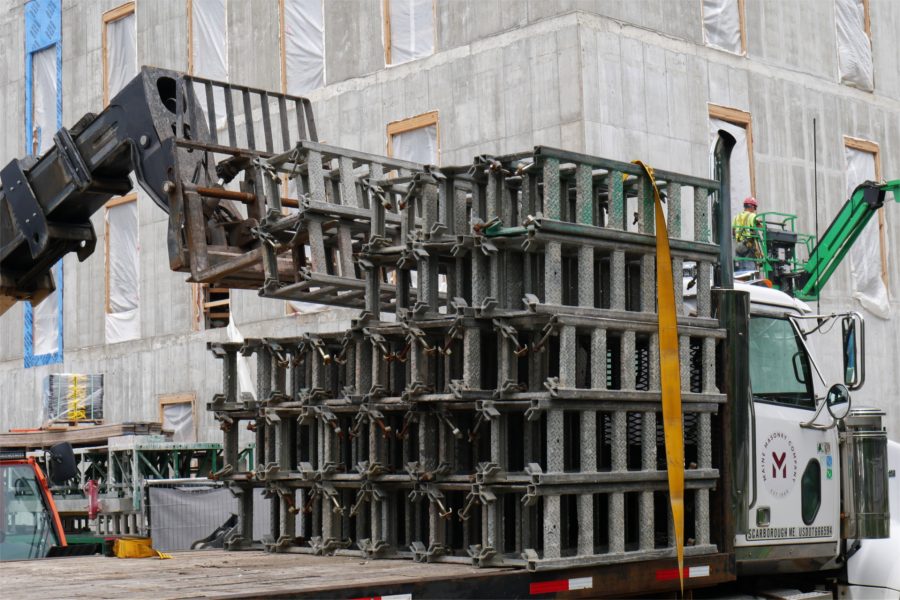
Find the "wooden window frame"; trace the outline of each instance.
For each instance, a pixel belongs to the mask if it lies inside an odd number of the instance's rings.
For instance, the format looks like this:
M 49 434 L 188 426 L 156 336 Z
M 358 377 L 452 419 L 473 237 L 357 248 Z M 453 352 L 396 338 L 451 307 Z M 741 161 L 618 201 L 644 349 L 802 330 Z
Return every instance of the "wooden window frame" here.
M 383 34 L 385 57 L 385 67 L 392 66 L 391 39 L 390 12 L 390 0 L 382 0 Z M 437 27 L 436 0 L 432 0 L 433 45 L 433 55 L 437 50 Z M 745 0 L 739 0 L 740 3 Z
M 230 321 L 231 307 L 230 289 L 218 287 L 205 283 L 192 283 L 191 288 L 191 328 L 194 332 L 224 328 L 228 324 L 210 328 L 208 321 L 213 318 L 222 319 L 227 315 Z M 228 297 L 217 300 L 209 300 L 209 293 L 224 294 Z M 212 310 L 224 306 L 228 306 L 227 312 L 212 313 Z
M 844 147 L 872 154 L 874 158 L 875 174 L 875 179 L 880 182 L 882 178 L 881 171 L 880 148 L 878 143 L 868 140 L 851 136 L 843 135 L 843 141 Z M 878 220 L 879 242 L 881 265 L 881 277 L 884 284 L 889 290 L 889 280 L 887 264 L 886 222 L 884 208 L 884 206 L 877 211 Z
M 865 32 L 871 43 L 872 35 L 871 30 L 870 9 L 869 0 L 861 0 L 863 5 L 864 15 L 864 28 Z
M 109 102 L 109 86 L 108 77 L 109 73 L 108 56 L 108 43 L 107 30 L 110 23 L 135 14 L 135 2 L 131 1 L 103 13 L 102 18 L 102 65 L 103 105 L 107 106 Z
M 737 0 L 739 15 L 739 28 L 741 40 L 741 49 L 740 56 L 747 56 L 747 43 L 746 20 L 745 14 L 746 12 L 746 0 Z M 701 1 L 701 24 L 703 27 L 703 7 Z M 706 45 L 705 26 L 704 28 L 703 35 L 704 45 Z M 730 52 L 726 50 L 721 50 L 723 51 Z M 716 49 L 720 49 L 717 46 Z
M 393 136 L 415 130 L 431 126 L 435 126 L 436 130 L 436 137 L 437 153 L 436 162 L 440 166 L 441 158 L 441 144 L 439 118 L 439 111 L 433 110 L 416 116 L 388 123 L 387 128 L 387 153 L 388 157 L 393 157 Z
M 194 72 L 193 40 L 193 0 L 187 0 L 186 4 L 187 16 L 187 73 L 193 76 Z
M 170 405 L 190 403 L 192 415 L 192 425 L 195 442 L 198 440 L 198 427 L 197 414 L 196 395 L 193 391 L 173 394 L 163 394 L 158 396 L 158 418 L 161 427 L 163 423 L 164 407 Z
M 741 56 L 747 56 L 747 44 L 746 21 L 746 8 L 745 6 L 746 0 L 738 0 L 739 19 L 739 23 L 741 39 Z
M 715 118 L 729 123 L 744 128 L 746 132 L 751 191 L 751 195 L 755 197 L 756 193 L 755 163 L 753 146 L 752 117 L 751 113 L 743 110 L 709 103 L 708 106 L 709 118 Z

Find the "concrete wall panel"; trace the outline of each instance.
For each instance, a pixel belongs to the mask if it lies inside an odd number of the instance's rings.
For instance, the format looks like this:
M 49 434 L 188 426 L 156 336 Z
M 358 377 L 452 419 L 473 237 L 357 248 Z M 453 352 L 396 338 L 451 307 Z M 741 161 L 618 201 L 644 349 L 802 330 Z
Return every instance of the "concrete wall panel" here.
M 231 82 L 264 89 L 281 90 L 281 65 L 279 35 L 279 3 L 268 0 L 228 0 L 227 5 L 228 35 L 228 60 L 229 78 Z
M 153 61 L 141 63 L 169 69 L 186 71 L 188 64 L 188 17 L 186 0 L 169 0 L 162 2 L 136 2 L 136 17 L 138 24 L 137 49 L 139 57 L 147 57 Z
M 889 98 L 900 98 L 900 46 L 897 42 L 897 24 L 900 20 L 900 4 L 892 0 L 870 0 L 870 15 L 874 64 L 875 70 L 875 93 Z
M 385 64 L 383 37 L 382 0 L 330 0 L 324 4 L 326 75 L 326 83 L 332 84 L 373 72 L 383 68 Z

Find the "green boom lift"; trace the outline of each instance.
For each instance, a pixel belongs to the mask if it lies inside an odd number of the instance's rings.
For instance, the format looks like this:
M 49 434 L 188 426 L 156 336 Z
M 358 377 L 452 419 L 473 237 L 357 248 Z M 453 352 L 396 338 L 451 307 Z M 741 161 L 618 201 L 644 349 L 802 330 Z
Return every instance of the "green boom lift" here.
M 781 289 L 802 300 L 816 300 L 833 273 L 877 210 L 883 206 L 888 192 L 893 192 L 894 200 L 900 204 L 900 179 L 879 183 L 868 181 L 857 186 L 817 244 L 811 235 L 795 232 L 796 215 L 775 212 L 759 213 L 759 226 L 747 227 L 758 248 L 757 257 L 735 258 L 737 271 L 744 264 Z M 804 261 L 796 252 L 798 243 L 805 248 L 808 259 Z

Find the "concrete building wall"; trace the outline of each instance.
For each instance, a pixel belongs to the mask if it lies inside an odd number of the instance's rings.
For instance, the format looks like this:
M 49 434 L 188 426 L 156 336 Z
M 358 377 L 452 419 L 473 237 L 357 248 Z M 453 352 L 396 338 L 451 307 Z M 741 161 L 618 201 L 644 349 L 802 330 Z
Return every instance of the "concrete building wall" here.
M 441 164 L 469 163 L 475 154 L 514 152 L 542 143 L 623 160 L 643 159 L 653 166 L 704 176 L 709 173 L 709 102 L 752 113 L 757 195 L 764 209 L 798 213 L 804 230 L 814 224 L 812 118 L 818 119 L 818 213 L 822 230 L 844 201 L 844 134 L 879 142 L 884 175 L 900 177 L 900 54 L 892 33 L 900 28 L 900 5 L 889 0 L 871 0 L 876 92 L 861 92 L 838 83 L 833 7 L 828 2 L 746 3 L 747 57 L 738 56 L 704 46 L 700 2 L 526 1 L 437 0 L 433 56 L 384 68 L 382 0 L 330 0 L 324 3 L 326 86 L 311 93 L 321 140 L 373 153 L 386 153 L 386 123 L 435 110 L 439 113 Z M 141 340 L 111 345 L 104 344 L 104 228 L 102 212 L 93 220 L 100 239 L 95 254 L 81 265 L 73 255 L 65 259 L 65 363 L 24 370 L 21 304 L 0 319 L 0 428 L 38 425 L 41 381 L 48 372 L 105 372 L 108 420 L 156 419 L 160 394 L 195 392 L 202 439 L 218 440 L 217 427 L 202 408 L 220 386 L 219 363 L 206 350 L 206 342 L 225 339 L 225 330 L 192 331 L 191 290 L 183 275 L 169 272 L 165 243 L 166 215 L 140 194 Z M 102 108 L 101 14 L 118 2 L 71 1 L 63 4 L 63 123 L 69 127 L 85 112 Z M 228 0 L 228 62 L 231 81 L 278 90 L 281 85 L 277 2 Z M 868 314 L 869 382 L 855 399 L 893 407 L 892 437 L 900 439 L 900 408 L 893 396 L 900 387 L 900 375 L 891 358 L 900 354 L 900 259 L 900 207 L 890 206 L 887 215 L 893 319 L 886 322 Z M 187 69 L 186 2 L 137 0 L 138 62 L 178 69 Z M 259 299 L 253 292 L 232 292 L 232 314 L 244 337 L 345 329 L 354 313 L 345 309 L 288 318 L 282 302 Z M 1 164 L 22 153 L 24 134 L 23 52 L 15 50 L 0 55 Z M 859 309 L 850 294 L 849 266 L 844 263 L 828 285 L 821 310 Z M 23 48 L 23 3 L 17 2 L 0 16 L 0 44 L 13 49 Z

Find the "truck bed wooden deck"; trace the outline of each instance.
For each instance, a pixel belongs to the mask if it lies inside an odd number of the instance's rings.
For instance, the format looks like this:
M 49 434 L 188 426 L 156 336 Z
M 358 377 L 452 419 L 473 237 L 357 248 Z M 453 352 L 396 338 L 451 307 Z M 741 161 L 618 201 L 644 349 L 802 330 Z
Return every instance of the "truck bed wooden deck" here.
M 0 563 L 0 597 L 23 599 L 91 598 L 166 599 L 199 598 L 373 598 L 415 600 L 426 598 L 490 598 L 621 597 L 638 585 L 644 594 L 671 595 L 678 589 L 678 578 L 671 559 L 629 562 L 599 567 L 583 567 L 542 572 L 508 568 L 477 568 L 464 564 L 442 563 L 419 563 L 408 560 L 368 560 L 356 557 L 322 556 L 292 553 L 274 554 L 261 551 L 236 551 L 211 550 L 172 553 L 173 559 L 121 559 L 95 556 Z M 729 556 L 721 554 L 685 558 L 685 589 L 713 586 L 734 579 Z
M 303 595 L 327 598 L 329 590 L 338 597 L 348 598 L 347 592 L 362 592 L 368 587 L 379 592 L 386 586 L 403 586 L 413 582 L 453 581 L 515 572 L 508 569 L 482 569 L 456 564 L 421 564 L 406 560 L 366 560 L 358 558 L 333 556 L 327 557 L 296 554 L 273 554 L 260 551 L 230 552 L 211 550 L 172 553 L 173 559 L 123 559 L 96 556 L 8 562 L 0 563 L 0 588 L 4 597 L 25 599 L 76 598 L 122 598 L 137 599 L 287 597 Z

